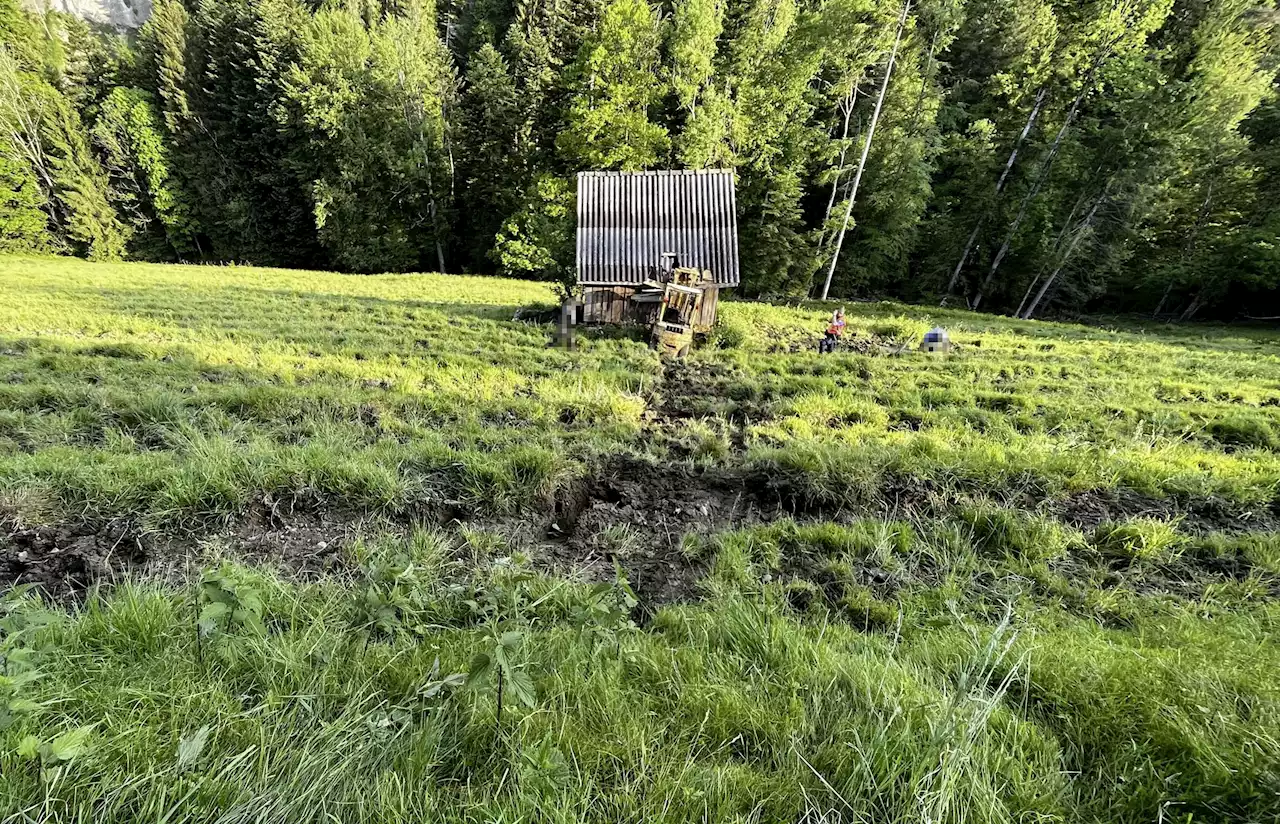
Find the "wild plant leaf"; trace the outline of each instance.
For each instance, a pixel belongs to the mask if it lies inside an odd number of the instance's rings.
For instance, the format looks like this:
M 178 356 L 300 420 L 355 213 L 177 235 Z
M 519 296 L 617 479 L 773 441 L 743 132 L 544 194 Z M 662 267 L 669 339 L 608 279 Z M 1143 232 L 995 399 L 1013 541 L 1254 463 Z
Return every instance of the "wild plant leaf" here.
M 207 602 L 229 605 L 235 602 L 235 595 L 233 590 L 220 579 L 212 581 L 203 581 L 201 588 L 203 597 Z
M 0 660 L 0 672 L 7 671 L 8 676 L 14 678 L 16 683 L 20 684 L 41 677 L 35 668 L 40 654 L 37 651 L 25 648 L 15 648 L 8 651 Z
M 202 637 L 210 637 L 219 631 L 222 627 L 229 608 L 226 604 L 217 602 L 206 604 L 201 610 L 197 623 L 198 634 Z
M 260 635 L 265 633 L 265 626 L 259 614 L 253 611 L 244 609 L 235 609 L 232 614 L 232 622 L 234 626 L 238 626 L 246 631 L 256 635 Z
M 20 742 L 17 749 L 17 753 L 21 758 L 30 759 L 38 758 L 42 745 L 39 739 L 33 735 L 26 735 Z
M 26 669 L 9 676 L 11 686 L 16 688 L 24 686 L 42 678 L 44 674 L 39 671 L 34 669 Z
M 429 681 L 424 687 L 421 694 L 426 698 L 433 698 L 437 697 L 443 693 L 445 689 L 453 690 L 463 686 L 467 683 L 468 677 L 467 673 L 453 673 L 442 679 Z
M 476 654 L 471 663 L 466 681 L 467 686 L 473 688 L 483 684 L 489 677 L 493 668 L 493 659 L 486 653 L 481 652 Z
M 64 733 L 56 737 L 48 744 L 46 761 L 63 762 L 70 761 L 88 752 L 90 748 L 89 737 L 92 732 L 92 727 L 83 726 Z
M 17 698 L 9 701 L 7 708 L 9 712 L 16 714 L 32 713 L 38 711 L 43 705 L 30 699 Z
M 504 675 L 508 673 L 511 668 L 511 664 L 507 654 L 507 648 L 501 645 L 494 647 L 493 656 L 494 662 Z
M 515 631 L 503 632 L 499 640 L 499 645 L 503 648 L 509 651 L 514 651 L 519 647 L 523 639 L 522 633 Z
M 223 621 L 232 609 L 228 604 L 221 602 L 214 602 L 204 605 L 200 612 L 199 619 L 201 622 L 208 621 L 217 623 Z
M 518 699 L 527 707 L 531 709 L 536 708 L 536 689 L 532 679 L 526 671 L 521 669 L 517 669 L 507 672 L 507 682 Z
M 238 596 L 237 600 L 244 609 L 260 614 L 263 608 L 263 603 L 259 593 L 255 589 L 249 588 L 238 588 L 237 591 Z
M 212 726 L 206 724 L 194 733 L 180 739 L 176 754 L 178 767 L 182 768 L 194 764 L 201 754 L 207 743 Z
M 624 605 L 627 610 L 632 610 L 639 604 L 639 600 L 620 564 L 615 560 L 615 580 L 613 586 L 620 594 Z

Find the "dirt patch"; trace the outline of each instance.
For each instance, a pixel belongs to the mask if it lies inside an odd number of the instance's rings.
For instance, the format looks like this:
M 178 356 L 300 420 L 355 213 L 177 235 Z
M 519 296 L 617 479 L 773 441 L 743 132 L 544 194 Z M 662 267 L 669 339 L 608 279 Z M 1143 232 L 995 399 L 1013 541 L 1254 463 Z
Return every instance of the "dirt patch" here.
M 306 578 L 350 569 L 349 545 L 354 538 L 358 521 L 332 512 L 282 512 L 265 502 L 253 507 L 244 519 L 222 538 L 229 544 L 231 553 L 248 561 L 273 564 Z
M 834 352 L 878 356 L 903 354 L 911 348 L 911 344 L 901 342 L 892 338 L 868 333 L 847 332 L 836 345 Z M 768 351 L 772 354 L 786 353 L 795 354 L 806 352 L 819 352 L 819 348 L 824 339 L 823 335 L 816 334 L 785 344 L 774 344 Z
M 1077 493 L 1056 504 L 1052 514 L 1068 525 L 1084 530 L 1090 530 L 1104 523 L 1140 517 L 1152 517 L 1164 520 L 1175 518 L 1179 511 L 1172 499 L 1162 499 L 1123 489 L 1109 490 L 1093 490 Z
M 619 458 L 592 479 L 567 491 L 560 499 L 539 559 L 551 567 L 585 574 L 592 579 L 605 579 L 613 575 L 615 562 L 624 570 L 646 607 L 696 598 L 697 583 L 705 572 L 705 563 L 684 554 L 685 535 L 707 534 L 777 517 L 777 510 L 762 504 L 747 474 L 719 471 L 699 470 L 683 466 L 659 466 L 639 459 Z
M 0 589 L 12 585 L 35 584 L 51 597 L 58 599 L 70 598 L 84 592 L 93 582 L 115 580 L 125 572 L 145 563 L 150 553 L 147 541 L 134 524 L 124 521 L 116 521 L 97 527 L 86 525 L 59 525 L 12 529 L 0 539 Z
M 147 532 L 131 521 L 117 520 L 104 523 L 79 522 L 27 527 L 0 522 L 0 593 L 12 585 L 33 584 L 54 600 L 75 602 L 94 584 L 112 585 L 130 573 L 179 582 L 195 567 L 209 564 L 222 557 L 274 566 L 287 575 L 305 578 L 345 571 L 350 567 L 348 548 L 361 521 L 352 513 L 273 506 L 270 496 L 265 496 L 230 528 L 202 536 L 163 536 Z
M 1051 506 L 1048 514 L 1071 526 L 1088 531 L 1104 523 L 1139 518 L 1151 518 L 1178 522 L 1180 530 L 1191 534 L 1205 534 L 1211 532 L 1238 533 L 1280 530 L 1280 519 L 1272 509 L 1257 507 L 1242 507 L 1219 499 L 1205 498 L 1192 499 L 1160 498 L 1127 489 L 1109 489 L 1077 493 Z
M 736 367 L 718 363 L 686 360 L 669 362 L 664 367 L 662 381 L 657 384 L 649 398 L 651 428 L 657 428 L 664 422 L 685 419 L 721 416 L 730 420 L 738 426 L 768 420 L 771 415 L 756 383 Z

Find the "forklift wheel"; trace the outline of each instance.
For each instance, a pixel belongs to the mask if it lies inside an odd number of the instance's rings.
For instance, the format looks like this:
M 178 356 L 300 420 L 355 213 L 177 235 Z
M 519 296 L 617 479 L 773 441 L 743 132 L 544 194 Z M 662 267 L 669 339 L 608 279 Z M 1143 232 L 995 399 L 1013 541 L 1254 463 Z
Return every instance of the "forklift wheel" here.
M 690 350 L 690 346 L 686 345 L 679 350 L 677 354 L 677 359 L 682 359 L 686 358 Z

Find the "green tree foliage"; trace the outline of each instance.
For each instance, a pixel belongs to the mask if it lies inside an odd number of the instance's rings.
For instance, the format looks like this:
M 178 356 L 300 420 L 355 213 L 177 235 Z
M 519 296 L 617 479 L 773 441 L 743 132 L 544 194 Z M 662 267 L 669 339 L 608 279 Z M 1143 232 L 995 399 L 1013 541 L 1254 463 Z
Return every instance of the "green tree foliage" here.
M 119 87 L 112 90 L 99 107 L 92 129 L 92 139 L 112 182 L 112 200 L 117 210 L 134 228 L 133 244 L 138 255 L 152 259 L 187 258 L 195 253 L 195 235 L 190 198 L 172 172 L 172 157 L 155 100 L 149 92 L 129 87 Z
M 48 203 L 53 232 L 58 245 L 94 259 L 116 259 L 123 254 L 129 234 L 109 202 L 106 176 L 90 149 L 85 130 L 78 114 L 64 95 L 39 75 L 23 71 L 5 47 L 0 49 L 0 136 L 10 157 L 22 160 L 39 185 L 41 199 Z
M 580 0 L 159 0 L 135 42 L 98 32 L 66 15 L 25 13 L 16 0 L 0 0 L 0 33 L 8 56 L 3 175 L 11 190 L 0 227 L 12 248 L 54 248 L 83 254 L 249 261 L 355 271 L 486 270 L 562 280 L 572 274 L 573 173 L 585 169 L 721 168 L 735 170 L 744 293 L 803 295 L 824 274 L 843 231 L 832 294 L 968 301 L 998 311 L 1029 313 L 1129 309 L 1175 318 L 1280 312 L 1276 300 L 1276 107 L 1280 14 L 1272 0 L 912 0 L 875 135 L 868 129 L 903 5 L 896 0 Z M 868 159 L 850 211 L 851 185 L 865 147 Z
M 155 0 L 151 17 L 139 34 L 140 62 L 159 99 L 166 127 L 174 139 L 180 139 L 191 126 L 192 114 L 187 91 L 189 83 L 187 72 L 187 30 L 191 20 L 181 0 Z
M 452 172 L 445 146 L 444 106 L 452 88 L 452 77 L 431 17 L 416 4 L 403 14 L 387 15 L 368 25 L 362 16 L 342 6 L 325 8 L 312 17 L 301 33 L 296 61 L 286 70 L 283 88 L 290 123 L 299 124 L 307 142 L 294 163 L 311 182 L 314 224 L 321 244 L 340 266 L 357 272 L 398 271 L 422 268 L 423 262 L 445 271 L 446 214 Z
M 669 75 L 674 93 L 680 106 L 691 115 L 696 112 L 700 100 L 715 79 L 715 60 L 718 42 L 724 28 L 726 0 L 680 0 L 675 4 L 669 42 L 670 64 Z
M 513 275 L 563 281 L 569 271 L 568 264 L 573 250 L 575 198 L 571 185 L 566 179 L 545 173 L 536 179 L 515 214 L 503 224 L 497 235 L 493 254 L 502 271 Z
M 0 142 L 0 252 L 44 252 L 50 250 L 51 238 L 48 232 L 48 215 L 45 210 L 47 202 L 30 167 L 9 141 Z
M 25 71 L 39 71 L 43 65 L 43 58 L 38 31 L 32 17 L 23 11 L 17 0 L 0 0 L 0 41 L 9 52 L 20 68 Z
M 556 142 L 571 168 L 638 170 L 651 168 L 664 159 L 670 144 L 666 129 L 649 117 L 664 92 L 660 72 L 660 50 L 662 31 L 659 18 L 643 0 L 612 0 L 602 16 L 597 34 L 584 43 L 577 60 L 569 70 L 570 84 L 574 91 L 566 116 L 567 126 Z
M 457 142 L 463 148 L 458 157 L 459 227 L 466 258 L 474 266 L 485 259 L 504 220 L 514 213 L 530 171 L 527 124 L 522 114 L 520 92 L 504 58 L 495 46 L 486 42 L 471 58 L 468 65 L 458 115 Z

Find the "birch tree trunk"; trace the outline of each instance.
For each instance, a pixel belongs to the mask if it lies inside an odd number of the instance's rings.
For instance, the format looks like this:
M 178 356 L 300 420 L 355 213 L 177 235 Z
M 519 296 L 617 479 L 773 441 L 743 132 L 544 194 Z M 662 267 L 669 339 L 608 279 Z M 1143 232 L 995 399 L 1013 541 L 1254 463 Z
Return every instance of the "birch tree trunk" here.
M 1084 99 L 1092 87 L 1094 78 L 1098 69 L 1109 55 L 1112 46 L 1108 45 L 1101 50 L 1090 69 L 1046 157 L 1042 163 L 1033 187 L 1023 199 L 1018 212 L 1007 233 L 1006 237 L 976 295 L 970 305 L 971 309 L 977 310 L 994 282 L 997 272 L 1013 241 L 1030 205 L 1046 182 L 1063 140 L 1074 120 Z
M 1172 292 L 1174 284 L 1171 279 L 1166 289 L 1152 314 L 1152 320 L 1158 319 L 1158 318 L 1169 298 Z
M 1062 248 L 1064 241 L 1071 231 L 1076 214 L 1085 201 L 1086 194 L 1082 193 L 1073 206 L 1062 226 L 1053 246 L 1051 256 L 1053 258 L 1057 258 L 1059 252 Z M 1015 317 L 1022 317 L 1025 307 L 1033 292 L 1038 285 L 1046 267 L 1042 267 L 1029 285 L 1015 313 Z
M 1180 323 L 1190 320 L 1203 306 L 1205 302 L 1205 298 L 1206 286 L 1202 285 L 1189 305 L 1182 313 L 1179 318 Z
M 829 199 L 824 216 L 821 233 L 817 242 L 820 249 L 825 243 L 827 227 L 836 203 L 839 183 L 843 173 L 843 169 L 848 147 L 847 143 L 851 114 L 855 107 L 858 94 L 858 88 L 856 78 L 850 92 L 842 102 L 844 113 L 842 132 L 841 137 L 842 145 Z
M 1194 225 L 1182 249 L 1182 257 L 1184 261 L 1189 259 L 1197 244 L 1199 234 L 1211 210 L 1215 180 L 1210 180 L 1207 185 L 1207 193 Z M 1172 293 L 1175 284 L 1172 278 L 1152 315 L 1153 320 L 1158 318 Z
M 828 295 L 853 208 L 884 102 L 912 0 L 905 0 L 899 20 L 894 42 L 881 86 L 877 102 L 868 130 L 859 164 L 852 186 L 848 202 L 820 299 L 826 300 Z
M 1025 319 L 1031 319 L 1043 299 L 1057 278 L 1070 260 L 1081 239 L 1091 231 L 1093 222 L 1109 190 L 1109 185 L 1094 203 L 1089 213 L 1080 223 L 1059 260 L 1057 266 L 1054 271 L 1044 283 L 1024 313 L 1020 316 Z
M 1047 92 L 1047 86 L 1042 86 L 1037 94 L 1036 101 L 1025 125 L 1014 145 L 1003 172 L 998 181 L 995 192 L 997 197 L 1002 193 L 1022 147 L 1041 111 Z M 944 298 L 953 294 L 955 287 L 987 217 L 984 213 L 969 236 L 958 262 L 951 275 Z
M 15 59 L 4 49 L 0 47 L 0 123 L 9 142 L 33 171 L 44 196 L 44 210 L 55 224 L 61 224 L 64 216 L 55 194 L 56 188 L 52 169 L 47 161 L 40 130 L 40 121 L 43 116 L 43 106 L 25 94 L 19 75 L 19 68 Z

